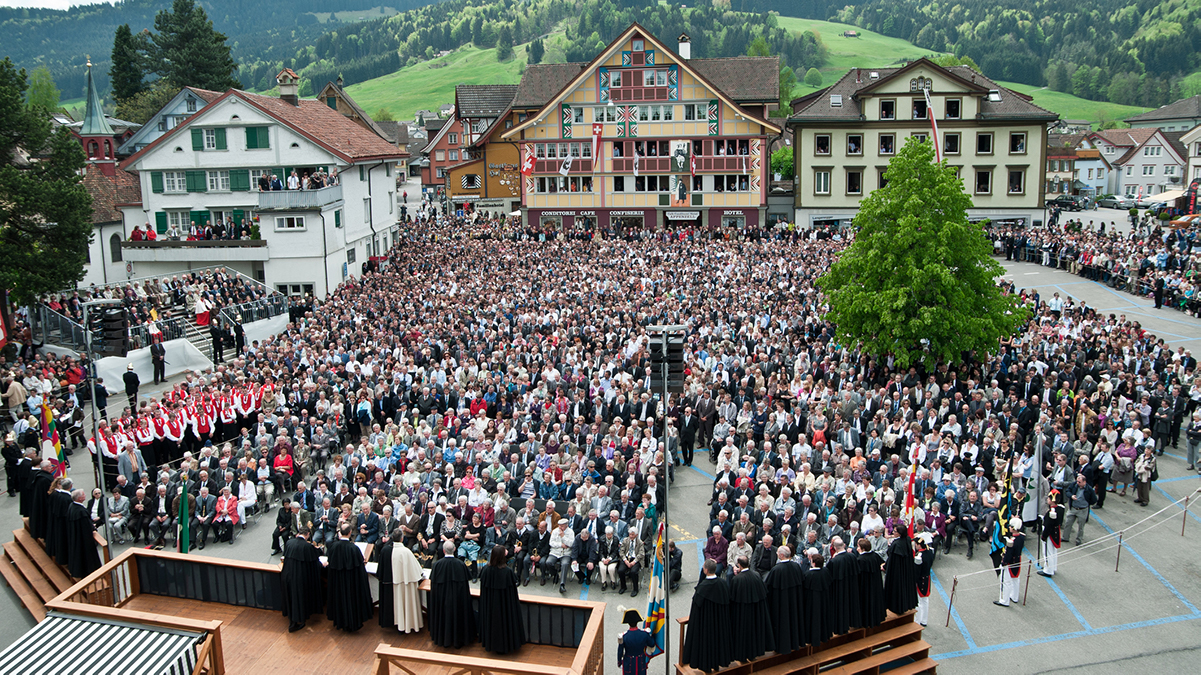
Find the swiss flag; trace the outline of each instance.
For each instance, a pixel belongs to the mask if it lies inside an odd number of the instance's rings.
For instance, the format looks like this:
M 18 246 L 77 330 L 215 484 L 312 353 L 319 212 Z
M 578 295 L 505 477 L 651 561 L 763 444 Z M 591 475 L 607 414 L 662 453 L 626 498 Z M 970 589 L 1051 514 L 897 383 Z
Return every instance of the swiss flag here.
M 594 166 L 599 160 L 599 145 L 603 132 L 604 127 L 602 123 L 594 123 L 592 126 L 592 155 Z
M 690 172 L 691 176 L 695 177 L 696 173 L 696 157 L 691 155 L 690 160 Z
M 535 160 L 532 154 L 526 156 L 523 162 L 521 169 L 521 174 L 528 176 L 533 173 Z

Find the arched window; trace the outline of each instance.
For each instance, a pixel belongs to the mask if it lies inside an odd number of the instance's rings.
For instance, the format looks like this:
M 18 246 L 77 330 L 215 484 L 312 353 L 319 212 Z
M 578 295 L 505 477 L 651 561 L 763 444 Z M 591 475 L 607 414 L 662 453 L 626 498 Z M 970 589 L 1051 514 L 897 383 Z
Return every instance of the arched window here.
M 89 158 L 97 158 L 99 150 L 99 146 L 97 142 L 93 140 L 88 142 L 88 154 L 87 152 Z
M 112 148 L 112 144 L 110 140 L 106 139 L 104 142 L 104 158 L 111 158 L 113 155 Z
M 115 263 L 122 262 L 121 237 L 120 233 L 113 233 L 110 238 L 110 251 L 111 261 Z

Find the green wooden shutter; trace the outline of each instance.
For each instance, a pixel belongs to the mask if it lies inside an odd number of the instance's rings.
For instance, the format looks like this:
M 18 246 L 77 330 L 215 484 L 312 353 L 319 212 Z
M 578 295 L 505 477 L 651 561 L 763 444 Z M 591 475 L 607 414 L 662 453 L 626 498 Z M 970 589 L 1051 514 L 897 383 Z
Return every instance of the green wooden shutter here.
M 343 210 L 339 209 L 334 211 L 334 223 L 336 228 L 342 228 L 342 211 Z
M 250 181 L 249 170 L 245 169 L 235 169 L 230 171 L 230 187 L 232 191 L 246 191 L 250 190 Z
M 164 190 L 164 181 L 162 172 L 152 172 L 151 177 L 152 191 L 155 193 L 162 193 Z
M 246 149 L 258 149 L 256 127 L 245 127 L 246 145 Z
M 202 151 L 204 148 L 204 133 L 202 129 L 191 129 L 192 147 L 194 151 Z
M 195 222 L 198 226 L 202 226 L 210 221 L 210 213 L 207 211 L 191 211 L 189 215 L 190 221 Z
M 227 150 L 226 134 L 226 130 L 223 128 L 215 129 L 215 144 L 217 150 Z
M 157 234 L 166 234 L 168 227 L 168 217 L 166 212 L 155 212 L 155 226 Z
M 327 96 L 326 99 L 327 106 L 332 109 L 337 110 L 337 100 L 335 96 Z
M 256 133 L 258 141 L 257 147 L 261 149 L 266 149 L 270 148 L 269 129 L 268 127 L 256 127 Z
M 244 210 L 234 209 L 232 213 L 233 220 L 236 226 L 241 227 L 245 216 Z
M 207 176 L 205 171 L 187 171 L 185 180 L 188 192 L 207 192 Z

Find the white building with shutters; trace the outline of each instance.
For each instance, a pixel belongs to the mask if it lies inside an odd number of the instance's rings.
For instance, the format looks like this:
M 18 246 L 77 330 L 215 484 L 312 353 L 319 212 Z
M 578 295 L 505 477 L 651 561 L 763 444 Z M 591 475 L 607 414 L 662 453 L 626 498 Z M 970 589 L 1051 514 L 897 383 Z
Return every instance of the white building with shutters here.
M 312 293 L 322 298 L 349 275 L 358 275 L 370 256 L 381 255 L 395 240 L 398 214 L 396 206 L 396 167 L 406 154 L 369 129 L 345 117 L 321 100 L 297 98 L 298 78 L 288 69 L 279 74 L 280 96 L 276 98 L 231 89 L 124 161 L 120 168 L 137 174 L 141 185 L 142 203 L 120 205 L 127 234 L 122 256 L 133 265 L 132 276 L 162 275 L 221 263 L 288 293 Z M 246 238 L 217 241 L 186 241 L 187 231 L 218 221 L 233 221 Z M 336 185 L 316 190 L 286 190 L 288 176 L 294 172 L 300 177 L 319 170 L 338 176 Z M 129 241 L 134 229 L 148 225 L 158 234 L 154 242 Z M 259 191 L 260 176 L 276 176 L 286 187 L 281 191 Z

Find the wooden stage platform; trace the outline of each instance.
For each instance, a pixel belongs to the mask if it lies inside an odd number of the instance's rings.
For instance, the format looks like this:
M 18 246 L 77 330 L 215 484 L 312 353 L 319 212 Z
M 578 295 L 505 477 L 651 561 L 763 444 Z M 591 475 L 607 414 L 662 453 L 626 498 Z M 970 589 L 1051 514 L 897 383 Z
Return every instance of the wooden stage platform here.
M 432 645 L 426 631 L 408 634 L 382 628 L 375 619 L 354 633 L 338 632 L 322 614 L 312 618 L 300 632 L 288 633 L 288 620 L 280 612 L 236 606 L 227 604 L 141 594 L 131 598 L 122 608 L 126 609 L 221 622 L 225 671 L 234 675 L 295 675 L 299 673 L 329 673 L 333 675 L 364 675 L 372 672 L 376 648 L 382 643 L 399 648 L 509 661 L 516 665 L 530 663 L 569 668 L 576 654 L 575 649 L 528 644 L 516 653 L 502 656 L 488 653 L 477 642 L 460 650 L 445 650 Z M 444 673 L 447 669 L 418 664 L 408 666 L 418 675 Z

